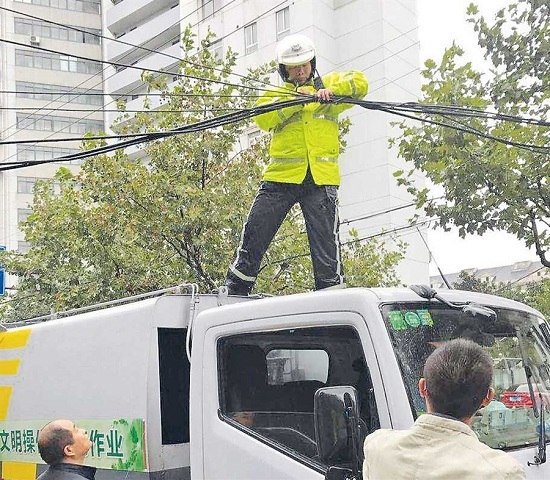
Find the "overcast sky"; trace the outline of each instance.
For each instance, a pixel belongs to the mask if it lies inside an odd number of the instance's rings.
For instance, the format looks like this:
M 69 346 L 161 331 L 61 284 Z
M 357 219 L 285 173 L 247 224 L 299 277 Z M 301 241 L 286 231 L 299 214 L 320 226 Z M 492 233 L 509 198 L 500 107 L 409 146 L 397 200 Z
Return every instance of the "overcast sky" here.
M 444 273 L 456 272 L 462 269 L 475 267 L 479 268 L 505 265 L 524 260 L 538 260 L 533 250 L 529 250 L 513 236 L 505 233 L 493 232 L 480 236 L 470 236 L 461 240 L 456 232 L 446 233 L 439 229 L 429 231 L 428 242 L 433 255 Z M 421 62 L 428 58 L 440 59 L 445 47 L 450 46 L 453 40 L 466 50 L 466 56 L 477 65 L 481 65 L 482 57 L 471 25 L 466 22 L 466 10 L 471 0 L 417 0 L 419 17 L 419 33 Z M 506 0 L 476 0 L 472 1 L 479 6 L 480 10 L 488 19 L 493 17 L 495 11 L 512 2 Z M 438 274 L 432 261 L 430 268 L 430 274 Z

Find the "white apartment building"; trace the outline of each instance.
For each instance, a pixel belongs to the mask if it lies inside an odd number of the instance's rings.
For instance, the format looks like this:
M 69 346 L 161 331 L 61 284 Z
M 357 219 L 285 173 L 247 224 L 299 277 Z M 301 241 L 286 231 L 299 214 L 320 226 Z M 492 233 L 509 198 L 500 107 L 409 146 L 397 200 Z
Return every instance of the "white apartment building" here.
M 317 66 L 321 75 L 336 70 L 356 69 L 365 72 L 371 88 L 367 99 L 381 101 L 416 101 L 419 93 L 419 59 L 418 26 L 415 0 L 103 0 L 103 22 L 104 34 L 133 45 L 142 46 L 168 55 L 153 54 L 132 46 L 106 40 L 103 47 L 105 59 L 145 68 L 177 71 L 176 57 L 181 53 L 178 37 L 187 25 L 191 25 L 200 41 L 210 28 L 220 40 L 212 47 L 222 54 L 229 46 L 240 55 L 235 72 L 245 74 L 248 68 L 273 60 L 277 41 L 289 33 L 301 33 L 313 38 L 317 49 Z M 409 226 L 408 220 L 415 214 L 413 208 L 399 208 L 412 202 L 407 193 L 396 185 L 393 172 L 404 167 L 387 141 L 399 132 L 390 123 L 399 119 L 388 114 L 356 107 L 346 112 L 353 123 L 347 139 L 347 150 L 340 158 L 342 178 L 340 193 L 341 234 L 344 241 L 350 228 L 357 229 L 360 239 L 396 230 L 394 235 L 408 244 L 406 258 L 399 267 L 400 278 L 405 283 L 428 282 L 429 255 L 417 229 Z M 105 91 L 117 98 L 123 96 L 128 100 L 127 110 L 140 109 L 143 100 L 136 95 L 143 92 L 139 69 L 108 70 L 105 79 Z M 249 134 L 252 139 L 258 133 L 251 128 Z M 390 236 L 378 236 L 383 239 L 391 243 Z M 115 117 L 106 115 L 108 125 Z M 280 83 L 275 74 L 271 83 Z
M 78 59 L 72 55 L 101 60 L 101 13 L 101 0 L 0 0 L 0 39 L 16 42 L 20 45 L 0 41 L 0 139 L 4 141 L 17 141 L 33 139 L 48 139 L 52 142 L 24 144 L 0 145 L 0 166 L 8 162 L 50 159 L 79 151 L 80 142 L 53 142 L 57 138 L 81 138 L 85 132 L 98 132 L 104 130 L 102 87 L 102 63 Z M 24 251 L 28 248 L 17 225 L 31 213 L 33 186 L 38 179 L 51 178 L 62 163 L 53 163 L 0 172 L 0 244 L 9 249 Z M 76 170 L 79 165 L 73 164 L 68 167 Z M 67 26 L 75 27 L 82 31 L 72 30 Z M 62 53 L 46 52 L 40 48 Z M 48 23 L 48 19 L 59 24 Z

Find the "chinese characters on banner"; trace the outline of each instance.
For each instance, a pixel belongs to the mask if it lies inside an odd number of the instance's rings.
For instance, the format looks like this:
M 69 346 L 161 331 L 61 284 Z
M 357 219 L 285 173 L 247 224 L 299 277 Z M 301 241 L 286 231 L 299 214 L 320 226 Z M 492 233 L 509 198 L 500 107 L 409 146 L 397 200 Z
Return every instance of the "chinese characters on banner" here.
M 81 420 L 75 419 L 75 424 L 87 430 L 92 446 L 84 464 L 105 469 L 136 471 L 147 471 L 145 448 L 144 423 L 143 419 L 93 420 Z M 38 432 L 48 421 L 16 421 L 0 422 L 0 461 L 13 461 L 29 463 L 44 463 L 39 455 L 37 445 Z

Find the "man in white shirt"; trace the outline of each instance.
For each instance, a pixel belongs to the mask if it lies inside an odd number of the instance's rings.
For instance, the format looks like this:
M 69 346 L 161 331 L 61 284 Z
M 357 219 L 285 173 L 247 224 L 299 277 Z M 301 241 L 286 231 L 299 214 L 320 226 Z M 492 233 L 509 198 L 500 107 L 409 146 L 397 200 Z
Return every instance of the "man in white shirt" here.
M 469 340 L 455 339 L 440 346 L 429 356 L 424 367 L 423 376 L 419 381 L 419 390 L 426 403 L 427 413 L 420 416 L 410 430 L 378 430 L 367 436 L 364 445 L 365 459 L 363 469 L 363 480 L 459 480 L 521 480 L 526 478 L 522 466 L 505 452 L 491 448 L 481 442 L 470 427 L 473 417 L 479 408 L 490 403 L 494 395 L 494 390 L 491 386 L 493 370 L 492 358 L 479 345 Z

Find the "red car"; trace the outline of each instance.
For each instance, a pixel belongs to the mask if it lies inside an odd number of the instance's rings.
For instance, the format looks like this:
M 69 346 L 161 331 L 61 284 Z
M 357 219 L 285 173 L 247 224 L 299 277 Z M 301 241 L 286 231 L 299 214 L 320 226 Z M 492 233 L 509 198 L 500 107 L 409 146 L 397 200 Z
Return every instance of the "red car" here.
M 508 408 L 530 408 L 533 406 L 529 392 L 528 384 L 522 384 L 517 387 L 515 391 L 505 391 L 500 396 L 500 401 Z M 550 392 L 549 394 L 543 386 L 541 393 L 543 400 L 546 406 L 550 406 Z M 539 395 L 539 387 L 537 384 L 533 384 L 533 390 L 537 404 L 540 404 Z

